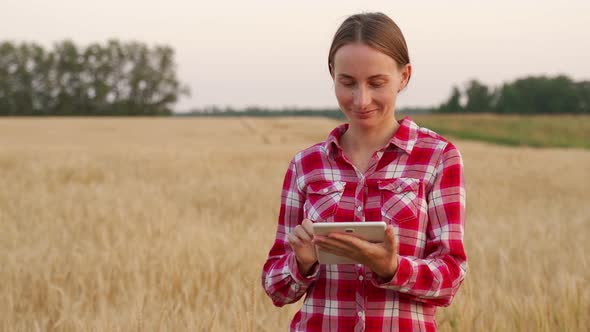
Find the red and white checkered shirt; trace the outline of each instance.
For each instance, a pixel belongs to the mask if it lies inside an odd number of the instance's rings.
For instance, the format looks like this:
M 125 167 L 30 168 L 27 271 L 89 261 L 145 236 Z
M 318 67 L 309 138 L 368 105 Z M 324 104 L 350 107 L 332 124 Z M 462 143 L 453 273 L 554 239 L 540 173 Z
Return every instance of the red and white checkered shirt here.
M 277 307 L 298 301 L 303 295 L 307 294 L 301 308 L 294 317 L 289 328 L 294 331 L 436 331 L 435 313 L 437 306 L 449 306 L 464 279 L 468 266 L 463 242 L 465 221 L 465 188 L 462 157 L 455 145 L 428 129 L 420 127 L 407 116 L 399 122 L 400 126 L 387 145 L 372 156 L 368 170 L 363 174 L 356 170 L 343 155 L 338 139 L 348 129 L 348 123 L 335 127 L 326 140 L 297 153 L 289 165 L 284 180 L 276 238 L 263 269 L 262 278 L 263 287 Z M 383 280 L 362 264 L 315 265 L 307 278 L 301 275 L 287 236 L 305 217 L 315 222 L 361 221 L 383 221 L 394 226 L 398 247 L 398 269 L 392 280 Z

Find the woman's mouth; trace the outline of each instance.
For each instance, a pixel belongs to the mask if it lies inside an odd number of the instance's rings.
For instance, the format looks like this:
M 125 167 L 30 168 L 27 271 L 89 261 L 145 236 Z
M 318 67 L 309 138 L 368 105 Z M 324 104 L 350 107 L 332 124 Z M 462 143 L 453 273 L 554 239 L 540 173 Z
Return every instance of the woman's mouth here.
M 377 111 L 375 110 L 371 110 L 369 111 L 355 111 L 354 113 L 357 117 L 362 118 L 367 118 L 371 116 L 373 116 L 371 115 Z

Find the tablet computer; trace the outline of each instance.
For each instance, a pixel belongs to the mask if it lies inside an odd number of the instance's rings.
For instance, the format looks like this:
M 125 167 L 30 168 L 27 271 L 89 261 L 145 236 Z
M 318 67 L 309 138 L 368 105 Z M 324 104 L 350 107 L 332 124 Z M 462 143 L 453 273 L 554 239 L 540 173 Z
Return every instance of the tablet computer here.
M 313 223 L 312 226 L 314 235 L 320 235 L 327 236 L 329 233 L 338 232 L 353 234 L 365 240 L 376 243 L 383 242 L 387 225 L 384 221 L 373 222 L 369 221 L 367 222 L 329 222 Z M 355 264 L 358 263 L 349 258 L 322 251 L 316 245 L 316 252 L 319 264 Z

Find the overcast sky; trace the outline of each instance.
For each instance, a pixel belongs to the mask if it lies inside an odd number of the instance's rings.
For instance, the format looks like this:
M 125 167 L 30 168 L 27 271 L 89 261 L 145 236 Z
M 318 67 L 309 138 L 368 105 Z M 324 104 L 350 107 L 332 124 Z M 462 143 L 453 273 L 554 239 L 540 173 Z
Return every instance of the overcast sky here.
M 337 107 L 331 79 L 327 70 L 327 54 L 333 34 L 347 15 L 363 11 L 381 11 L 392 17 L 404 32 L 414 70 L 409 87 L 398 99 L 398 107 L 437 105 L 449 96 L 452 85 L 463 86 L 471 77 L 493 86 L 527 75 L 554 75 L 563 73 L 577 80 L 590 80 L 590 1 L 527 1 L 388 1 L 304 0 L 292 1 L 268 0 L 222 1 L 168 0 L 164 1 L 136 0 L 0 0 L 0 40 L 33 41 L 50 48 L 54 42 L 69 38 L 82 45 L 111 38 L 142 41 L 150 45 L 165 44 L 175 48 L 178 78 L 190 87 L 192 95 L 181 99 L 175 108 L 180 111 L 212 105 L 241 108 L 251 105 L 271 107 Z

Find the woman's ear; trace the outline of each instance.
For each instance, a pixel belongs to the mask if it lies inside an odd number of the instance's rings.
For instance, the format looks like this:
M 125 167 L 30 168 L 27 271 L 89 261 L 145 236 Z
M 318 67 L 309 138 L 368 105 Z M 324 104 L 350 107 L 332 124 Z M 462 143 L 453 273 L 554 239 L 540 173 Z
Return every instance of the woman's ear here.
M 412 71 L 412 67 L 411 64 L 407 63 L 403 68 L 401 78 L 402 79 L 400 83 L 400 90 L 404 89 L 407 85 L 411 76 Z
M 329 71 L 332 78 L 334 81 L 334 69 L 332 64 L 330 62 L 329 67 Z

